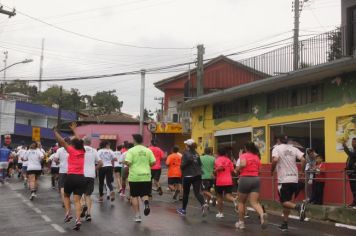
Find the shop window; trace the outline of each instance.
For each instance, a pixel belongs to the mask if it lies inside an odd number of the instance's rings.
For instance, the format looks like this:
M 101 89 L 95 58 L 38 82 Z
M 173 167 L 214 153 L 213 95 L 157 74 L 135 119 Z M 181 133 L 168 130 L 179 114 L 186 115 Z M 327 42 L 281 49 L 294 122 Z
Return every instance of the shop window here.
M 214 119 L 218 119 L 226 117 L 239 115 L 251 113 L 252 111 L 252 105 L 251 98 L 249 97 L 247 98 L 242 98 L 238 99 L 228 102 L 218 103 L 213 105 L 213 117 Z
M 232 159 L 237 160 L 238 158 L 239 151 L 243 148 L 244 144 L 251 141 L 251 133 L 239 133 L 241 134 L 237 134 L 218 136 L 216 137 L 217 145 L 217 147 L 221 147 L 221 146 L 226 148 L 228 152 L 228 156 Z
M 324 120 L 319 120 L 317 121 L 311 121 L 298 123 L 288 124 L 283 124 L 270 127 L 270 145 L 271 149 L 275 144 L 274 141 L 274 137 L 280 134 L 284 134 L 288 137 L 290 144 L 298 148 L 305 153 L 306 148 L 311 148 L 315 149 L 317 153 L 325 157 L 325 143 L 324 124 Z

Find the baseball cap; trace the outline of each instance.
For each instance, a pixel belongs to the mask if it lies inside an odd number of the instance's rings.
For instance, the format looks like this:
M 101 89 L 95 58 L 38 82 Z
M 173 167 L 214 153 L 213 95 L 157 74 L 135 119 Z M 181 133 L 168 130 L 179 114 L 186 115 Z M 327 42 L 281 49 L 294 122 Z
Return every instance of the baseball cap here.
M 189 146 L 195 143 L 196 142 L 192 139 L 187 139 L 189 140 L 184 141 L 184 145 L 185 144 Z

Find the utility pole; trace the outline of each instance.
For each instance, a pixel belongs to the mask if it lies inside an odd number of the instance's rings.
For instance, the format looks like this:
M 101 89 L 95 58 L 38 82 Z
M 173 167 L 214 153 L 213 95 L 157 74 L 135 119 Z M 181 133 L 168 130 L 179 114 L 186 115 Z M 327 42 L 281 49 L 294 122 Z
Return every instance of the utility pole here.
M 294 2 L 292 6 L 292 11 L 294 11 L 294 28 L 293 47 L 293 70 L 297 70 L 299 67 L 300 56 L 299 37 L 300 16 L 301 13 L 303 8 L 304 3 L 306 3 L 310 0 L 294 0 Z
M 45 40 L 43 37 L 42 42 L 41 52 L 40 65 L 39 80 L 39 92 L 41 92 L 42 83 L 43 69 L 44 52 L 44 46 Z
M 197 48 L 198 51 L 197 56 L 197 95 L 198 97 L 203 95 L 204 93 L 204 72 L 203 57 L 205 50 L 204 45 L 198 45 Z
M 63 89 L 61 85 L 60 87 L 60 91 L 58 99 L 58 109 L 57 124 L 58 129 L 60 129 L 61 123 L 61 117 L 62 103 Z
M 141 83 L 140 100 L 140 133 L 143 137 L 144 121 L 144 110 L 145 92 L 145 76 L 146 72 L 143 68 L 141 71 Z
M 159 101 L 160 101 L 159 104 L 161 105 L 160 116 L 160 120 L 158 121 L 162 121 L 163 117 L 164 102 L 164 97 L 154 97 L 154 100 Z
M 14 8 L 13 11 L 8 11 L 3 9 L 3 6 L 0 6 L 0 14 L 3 14 L 9 16 L 9 18 L 10 18 L 16 15 L 16 11 Z
M 3 52 L 4 54 L 4 61 L 3 59 L 4 64 L 3 79 L 3 83 L 2 94 L 5 95 L 5 91 L 6 71 L 7 63 L 8 55 L 8 51 Z

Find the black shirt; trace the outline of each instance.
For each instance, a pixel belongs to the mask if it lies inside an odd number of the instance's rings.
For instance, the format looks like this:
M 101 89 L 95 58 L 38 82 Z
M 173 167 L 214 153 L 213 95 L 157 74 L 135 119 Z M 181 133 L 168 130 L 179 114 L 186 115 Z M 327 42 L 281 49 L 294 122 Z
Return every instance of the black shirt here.
M 356 173 L 356 150 L 352 150 L 352 151 L 346 146 L 344 146 L 344 150 L 345 152 L 348 156 L 348 158 L 346 164 L 346 170 L 353 171 Z

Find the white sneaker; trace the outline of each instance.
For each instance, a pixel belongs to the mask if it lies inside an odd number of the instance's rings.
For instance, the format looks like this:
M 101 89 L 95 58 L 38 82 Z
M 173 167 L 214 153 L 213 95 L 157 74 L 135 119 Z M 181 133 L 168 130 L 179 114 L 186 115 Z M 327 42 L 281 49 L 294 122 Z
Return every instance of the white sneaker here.
M 223 218 L 224 218 L 224 214 L 219 212 L 220 213 L 216 214 L 216 218 L 220 218 L 218 219 Z
M 245 229 L 246 228 L 244 222 L 236 222 L 235 227 L 238 229 Z
M 141 216 L 138 216 L 134 217 L 134 222 L 138 223 L 142 222 Z

